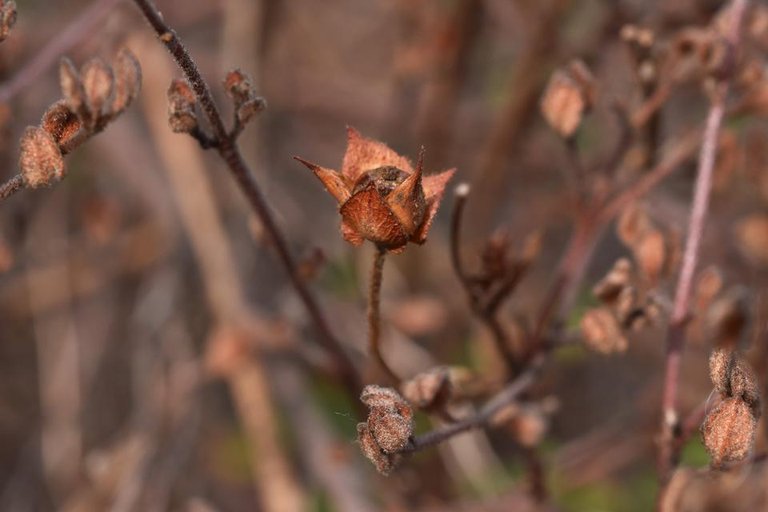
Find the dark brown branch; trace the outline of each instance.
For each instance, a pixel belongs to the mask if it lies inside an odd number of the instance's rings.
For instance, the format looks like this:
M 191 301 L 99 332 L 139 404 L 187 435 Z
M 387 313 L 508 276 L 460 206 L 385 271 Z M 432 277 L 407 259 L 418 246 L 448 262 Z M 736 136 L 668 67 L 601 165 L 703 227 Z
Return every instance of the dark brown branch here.
M 4 199 L 12 195 L 25 187 L 24 177 L 20 174 L 17 174 L 8 180 L 0 186 L 0 199 Z
M 354 366 L 338 340 L 333 334 L 316 300 L 301 275 L 294 259 L 289 250 L 287 241 L 278 226 L 255 179 L 244 161 L 238 147 L 227 131 L 218 109 L 214 102 L 210 89 L 193 60 L 173 30 L 165 22 L 151 0 L 134 0 L 134 1 L 184 74 L 191 86 L 206 117 L 216 143 L 216 150 L 224 161 L 266 231 L 291 282 L 308 312 L 319 334 L 320 342 L 334 358 L 344 382 L 351 392 L 358 394 L 363 385 Z

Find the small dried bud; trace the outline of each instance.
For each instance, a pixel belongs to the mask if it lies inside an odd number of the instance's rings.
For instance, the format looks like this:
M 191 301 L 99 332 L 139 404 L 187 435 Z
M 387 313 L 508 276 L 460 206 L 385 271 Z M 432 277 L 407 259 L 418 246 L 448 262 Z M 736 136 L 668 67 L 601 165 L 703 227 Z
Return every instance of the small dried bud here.
M 716 468 L 721 467 L 724 463 L 742 461 L 750 452 L 754 444 L 757 422 L 748 404 L 739 398 L 732 397 L 724 400 L 708 414 L 701 428 L 704 444 L 712 459 L 711 465 Z
M 716 349 L 711 353 L 709 360 L 709 374 L 715 388 L 723 397 L 727 396 L 729 391 L 729 374 L 732 357 L 732 353 L 724 349 Z
M 540 104 L 542 112 L 549 125 L 564 138 L 569 138 L 573 136 L 580 125 L 584 116 L 594 103 L 595 97 L 594 78 L 584 63 L 580 61 L 573 61 L 564 69 L 557 70 L 550 79 Z
M 70 109 L 74 112 L 85 122 L 88 118 L 88 111 L 86 107 L 86 94 L 79 74 L 73 63 L 66 57 L 61 60 L 59 69 L 60 85 L 63 97 Z
M 503 229 L 499 229 L 486 241 L 481 252 L 481 256 L 483 272 L 484 277 L 489 280 L 493 280 L 502 278 L 507 274 L 508 262 L 508 256 L 510 252 L 511 238 L 509 232 Z
M 190 133 L 195 131 L 198 127 L 198 120 L 195 112 L 195 108 L 197 101 L 194 93 L 188 83 L 184 80 L 178 79 L 174 79 L 171 84 L 167 93 L 169 105 L 168 109 L 169 117 L 169 123 L 173 131 L 177 133 Z
M 448 368 L 444 367 L 438 367 L 432 369 L 427 372 L 419 374 L 401 385 L 402 393 L 406 399 L 420 409 L 426 409 L 443 405 L 450 396 L 451 387 Z
M 102 59 L 95 58 L 86 62 L 81 69 L 80 74 L 85 95 L 86 104 L 89 110 L 91 120 L 95 123 L 102 117 L 102 108 L 112 94 L 114 82 L 114 76 L 112 70 Z
M 228 95 L 234 102 L 237 107 L 255 96 L 251 82 L 248 76 L 238 69 L 228 71 L 224 81 L 224 88 Z
M 374 437 L 368 427 L 367 423 L 359 423 L 357 426 L 358 438 L 363 454 L 373 463 L 378 472 L 386 476 L 394 469 L 400 456 L 385 453 L 381 450 Z
M 44 114 L 41 121 L 41 127 L 50 134 L 60 147 L 66 147 L 73 138 L 82 128 L 82 123 L 77 115 L 71 110 L 66 101 L 60 100 L 48 108 Z
M 651 283 L 656 283 L 665 267 L 667 252 L 665 238 L 661 231 L 654 229 L 650 229 L 644 234 L 633 248 L 634 256 L 640 270 Z
M 122 48 L 118 53 L 113 64 L 114 72 L 114 93 L 111 108 L 112 115 L 116 115 L 124 111 L 127 107 L 139 94 L 141 87 L 141 68 L 138 61 L 131 51 L 126 48 Z
M 17 19 L 17 12 L 16 3 L 12 0 L 0 0 L 0 42 L 4 41 L 8 36 Z
M 625 258 L 621 258 L 615 262 L 611 269 L 593 288 L 593 293 L 598 299 L 607 304 L 613 303 L 619 296 L 621 292 L 631 281 L 632 266 L 631 261 Z
M 262 111 L 266 109 L 267 105 L 266 100 L 261 97 L 256 97 L 245 102 L 237 108 L 237 113 L 238 119 L 242 124 L 246 124 Z
M 63 178 L 65 171 L 64 159 L 56 142 L 48 132 L 38 127 L 27 127 L 21 139 L 21 151 L 19 165 L 26 184 L 32 188 L 36 188 L 48 185 Z
M 628 342 L 622 331 L 618 321 L 611 311 L 604 307 L 588 310 L 582 318 L 580 326 L 584 339 L 585 344 L 590 348 L 601 353 L 624 352 L 628 346 Z

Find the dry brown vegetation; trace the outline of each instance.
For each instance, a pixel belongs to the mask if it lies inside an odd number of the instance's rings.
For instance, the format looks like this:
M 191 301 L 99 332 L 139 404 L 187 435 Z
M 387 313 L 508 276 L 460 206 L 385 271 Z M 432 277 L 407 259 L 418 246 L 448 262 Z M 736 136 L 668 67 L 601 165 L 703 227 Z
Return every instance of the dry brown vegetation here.
M 0 158 L 4 163 L 0 202 L 0 510 L 488 511 L 751 511 L 768 509 L 765 408 L 768 373 L 768 155 L 765 145 L 768 104 L 768 5 L 750 0 L 601 1 L 597 0 L 200 1 L 100 0 L 0 2 Z

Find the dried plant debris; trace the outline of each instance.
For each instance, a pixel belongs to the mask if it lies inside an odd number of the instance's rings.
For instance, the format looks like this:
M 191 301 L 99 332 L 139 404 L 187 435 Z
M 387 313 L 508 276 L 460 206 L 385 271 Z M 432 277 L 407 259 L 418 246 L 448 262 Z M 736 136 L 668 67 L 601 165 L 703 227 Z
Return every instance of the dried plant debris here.
M 582 61 L 574 60 L 565 67 L 554 72 L 549 81 L 540 104 L 542 114 L 550 126 L 561 136 L 567 139 L 573 137 L 582 122 L 584 117 L 594 104 L 596 97 L 596 90 L 595 81 L 590 71 Z
M 447 183 L 454 173 L 454 169 L 427 176 L 423 176 L 423 151 L 415 168 L 408 159 L 399 155 L 382 143 L 362 137 L 355 129 L 348 128 L 348 144 L 340 172 L 320 166 L 297 157 L 293 157 L 312 170 L 328 191 L 338 202 L 342 219 L 341 232 L 345 240 L 356 246 L 367 240 L 388 251 L 401 252 L 409 242 L 420 244 L 425 242 L 430 227 L 441 201 Z
M 710 377 L 722 400 L 707 416 L 701 428 L 704 443 L 711 457 L 712 468 L 721 468 L 725 463 L 743 461 L 753 449 L 757 425 L 760 414 L 760 399 L 758 383 L 753 371 L 746 362 L 738 353 L 725 349 L 717 349 L 712 354 L 709 361 Z
M 15 1 L 11 0 L 0 0 L 0 42 L 4 41 L 8 36 L 17 19 L 17 10 Z
M 410 405 L 393 389 L 368 384 L 364 389 L 361 395 L 361 400 L 369 409 L 369 414 L 366 422 L 357 424 L 358 439 L 363 453 L 375 466 L 379 472 L 385 475 L 389 474 L 398 462 L 400 457 L 399 452 L 405 448 L 411 441 L 413 432 L 413 413 Z

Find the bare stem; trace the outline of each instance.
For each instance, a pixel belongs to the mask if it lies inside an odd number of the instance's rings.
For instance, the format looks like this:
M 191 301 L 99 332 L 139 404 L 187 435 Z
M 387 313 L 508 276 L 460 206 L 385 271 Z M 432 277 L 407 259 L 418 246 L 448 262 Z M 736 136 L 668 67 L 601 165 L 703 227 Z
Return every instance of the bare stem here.
M 662 400 L 662 421 L 658 463 L 659 477 L 662 482 L 666 482 L 677 462 L 679 451 L 674 449 L 675 438 L 679 436 L 680 427 L 677 408 L 677 402 L 682 354 L 685 341 L 685 328 L 689 316 L 690 300 L 708 208 L 719 134 L 725 113 L 725 102 L 729 87 L 728 79 L 724 79 L 718 83 L 712 96 L 701 147 L 686 241 L 681 268 L 674 299 L 673 307 L 666 339 L 665 373 Z M 747 0 L 734 0 L 730 7 L 731 25 L 728 37 L 730 56 L 729 61 L 733 62 L 743 16 L 747 4 Z
M 208 85 L 188 52 L 176 34 L 164 20 L 151 0 L 133 0 L 154 30 L 190 83 L 210 126 L 215 142 L 215 147 L 266 231 L 291 282 L 308 312 L 319 334 L 321 344 L 334 358 L 342 379 L 351 392 L 358 394 L 362 386 L 360 378 L 354 366 L 338 340 L 333 334 L 316 300 L 300 274 L 296 263 L 288 248 L 287 240 L 277 225 L 263 195 L 250 170 L 245 163 L 236 142 L 228 133 Z
M 400 379 L 389 366 L 384 359 L 381 352 L 380 341 L 380 296 L 383 273 L 383 269 L 386 257 L 386 249 L 377 248 L 374 259 L 370 278 L 368 304 L 368 316 L 367 314 L 369 336 L 368 341 L 368 345 L 370 354 L 375 360 L 381 369 L 394 384 L 400 384 Z
M 17 174 L 8 180 L 0 186 L 0 199 L 4 199 L 12 195 L 25 187 L 24 177 L 20 174 Z

